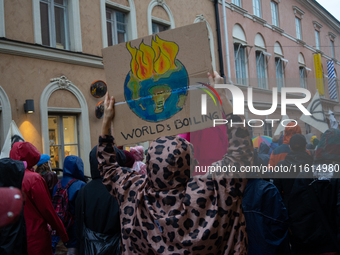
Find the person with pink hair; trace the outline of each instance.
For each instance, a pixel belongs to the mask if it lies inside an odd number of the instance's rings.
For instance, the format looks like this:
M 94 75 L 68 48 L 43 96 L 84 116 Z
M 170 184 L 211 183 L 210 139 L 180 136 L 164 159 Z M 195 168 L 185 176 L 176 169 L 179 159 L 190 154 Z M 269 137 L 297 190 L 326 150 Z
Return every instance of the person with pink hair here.
M 132 169 L 142 175 L 146 175 L 147 174 L 146 165 L 142 162 L 144 158 L 144 150 L 143 146 L 135 146 L 137 147 L 132 147 L 130 148 L 130 152 L 132 153 L 135 159 L 135 163 L 133 165 Z

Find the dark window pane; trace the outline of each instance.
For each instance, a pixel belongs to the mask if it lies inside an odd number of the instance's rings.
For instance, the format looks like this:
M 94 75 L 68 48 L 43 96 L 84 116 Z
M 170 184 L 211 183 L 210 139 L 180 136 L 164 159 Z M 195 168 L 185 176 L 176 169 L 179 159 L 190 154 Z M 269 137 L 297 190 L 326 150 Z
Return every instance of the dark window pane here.
M 125 33 L 119 33 L 118 31 L 118 43 L 126 42 L 125 41 Z
M 116 18 L 118 22 L 125 23 L 125 14 L 121 12 L 116 11 Z
M 55 7 L 55 22 L 56 40 L 56 47 L 59 48 L 65 49 L 66 48 L 65 37 L 65 19 L 64 10 L 63 8 Z
M 49 17 L 48 8 L 48 4 L 40 2 L 41 27 L 42 40 L 42 44 L 45 45 L 50 46 L 50 40 L 49 21 Z
M 107 32 L 108 42 L 108 46 L 112 46 L 113 45 L 112 30 L 112 24 L 109 22 L 107 22 Z
M 106 15 L 107 20 L 111 20 L 111 13 L 112 12 L 108 11 L 107 10 Z

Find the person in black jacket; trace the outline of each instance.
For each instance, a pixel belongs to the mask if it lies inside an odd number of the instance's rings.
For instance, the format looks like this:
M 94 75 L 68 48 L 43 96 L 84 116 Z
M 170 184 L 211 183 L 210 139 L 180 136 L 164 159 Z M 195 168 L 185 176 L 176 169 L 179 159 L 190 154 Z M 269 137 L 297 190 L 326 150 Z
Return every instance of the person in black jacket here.
M 79 252 L 80 255 L 85 254 L 98 254 L 102 255 L 107 254 L 120 254 L 120 229 L 119 206 L 115 198 L 110 195 L 102 182 L 102 179 L 98 170 L 98 163 L 96 155 L 97 147 L 96 145 L 90 153 L 90 163 L 92 180 L 79 191 L 76 201 L 76 223 Z M 119 161 L 124 162 L 123 153 L 115 147 L 118 157 L 122 157 Z
M 307 151 L 306 153 L 306 148 L 307 144 L 306 139 L 302 134 L 296 134 L 291 137 L 289 144 L 291 152 L 287 154 L 284 160 L 280 161 L 277 166 L 280 167 L 287 167 L 292 170 L 288 173 L 283 173 L 281 172 L 279 177 L 285 177 L 278 179 L 274 179 L 274 184 L 278 189 L 283 199 L 283 202 L 288 210 L 288 203 L 290 195 L 296 176 L 300 173 L 300 169 L 304 169 L 305 166 L 312 166 L 313 162 L 313 158 Z M 294 173 L 294 168 L 296 170 Z
M 23 208 L 22 210 L 19 219 L 15 222 L 0 229 L 0 255 L 27 255 L 27 239 L 25 217 L 24 219 Z M 7 158 L 5 158 L 0 160 L 0 187 L 10 187 L 12 186 L 21 190 L 23 178 L 25 173 L 25 169 L 26 167 L 23 162 Z

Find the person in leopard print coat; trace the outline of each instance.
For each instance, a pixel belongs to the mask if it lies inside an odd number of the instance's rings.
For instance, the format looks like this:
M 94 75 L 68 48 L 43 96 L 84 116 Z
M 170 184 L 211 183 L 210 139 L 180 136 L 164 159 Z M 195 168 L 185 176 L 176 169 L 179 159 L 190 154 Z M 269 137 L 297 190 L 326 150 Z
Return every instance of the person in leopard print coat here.
M 114 115 L 114 98 L 106 95 L 104 105 L 104 117 L 102 130 L 97 151 L 100 172 L 103 177 L 103 183 L 111 194 L 116 198 L 120 206 L 120 211 L 122 242 L 122 254 L 206 254 L 247 254 L 247 239 L 245 219 L 242 209 L 242 198 L 247 181 L 243 175 L 234 173 L 233 175 L 215 174 L 190 178 L 190 167 L 194 163 L 192 147 L 189 142 L 178 136 L 161 137 L 151 143 L 146 160 L 147 170 L 147 175 L 140 175 L 128 168 L 120 167 L 117 163 L 114 149 L 114 139 L 110 134 L 110 128 Z M 226 166 L 230 165 L 238 168 L 243 165 L 251 165 L 253 160 L 253 147 L 247 128 L 235 126 L 227 129 L 230 146 L 226 154 L 221 161 L 215 163 L 215 165 Z M 233 121 L 241 122 L 241 117 L 233 116 Z

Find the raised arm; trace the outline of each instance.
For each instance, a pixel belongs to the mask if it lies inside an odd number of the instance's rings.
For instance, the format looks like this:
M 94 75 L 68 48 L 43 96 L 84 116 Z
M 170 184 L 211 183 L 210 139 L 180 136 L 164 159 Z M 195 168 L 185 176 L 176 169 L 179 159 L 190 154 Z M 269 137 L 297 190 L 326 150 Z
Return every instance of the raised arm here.
M 108 92 L 105 97 L 104 106 L 104 114 L 102 126 L 102 134 L 99 138 L 99 143 L 97 149 L 98 168 L 100 173 L 103 178 L 103 183 L 110 193 L 114 196 L 118 197 L 118 194 L 122 194 L 128 192 L 130 188 L 135 188 L 141 184 L 146 177 L 138 175 L 137 173 L 128 168 L 119 166 L 116 159 L 116 155 L 114 147 L 114 139 L 111 133 L 111 124 L 113 121 L 115 115 L 114 102 L 115 102 L 114 97 L 110 98 Z M 140 180 L 142 180 L 137 186 L 136 182 Z M 135 182 L 135 185 L 130 185 Z

